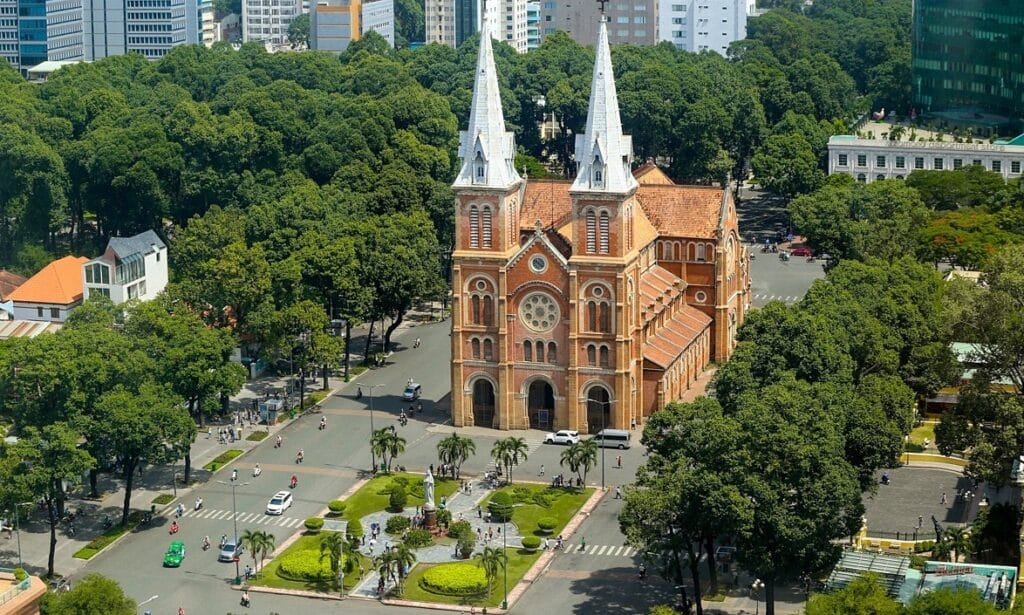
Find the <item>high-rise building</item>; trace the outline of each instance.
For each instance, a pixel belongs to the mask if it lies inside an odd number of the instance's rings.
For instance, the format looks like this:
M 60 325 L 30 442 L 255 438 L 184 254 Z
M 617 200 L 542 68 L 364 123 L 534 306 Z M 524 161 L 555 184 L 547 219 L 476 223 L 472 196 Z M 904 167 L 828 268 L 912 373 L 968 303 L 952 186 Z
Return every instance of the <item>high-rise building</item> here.
M 214 5 L 212 0 L 199 0 L 198 11 L 199 32 L 198 43 L 209 47 L 213 45 L 218 39 Z
M 708 50 L 724 55 L 732 42 L 746 38 L 746 23 L 754 8 L 754 0 L 658 0 L 659 26 L 658 40 L 672 42 L 679 49 L 692 52 Z
M 425 31 L 427 43 L 436 43 L 456 47 L 485 27 L 490 33 L 493 39 L 506 42 L 518 52 L 523 53 L 527 50 L 527 0 L 425 0 Z
M 83 58 L 83 27 L 82 0 L 0 0 L 0 55 L 16 68 L 23 71 L 48 60 L 75 60 Z
M 426 44 L 435 43 L 455 47 L 457 43 L 456 34 L 456 0 L 425 0 L 424 6 L 425 16 L 425 40 Z
M 83 0 L 83 37 L 84 57 L 90 61 L 131 52 L 139 53 L 150 59 L 159 59 L 175 46 L 200 42 L 198 0 L 121 0 L 114 2 L 107 0 Z
M 311 49 L 340 53 L 346 50 L 350 43 L 360 39 L 366 32 L 376 31 L 394 47 L 394 0 L 377 0 L 373 2 L 363 3 L 358 0 L 321 0 L 311 12 L 311 21 L 309 45 Z
M 912 74 L 914 103 L 920 111 L 957 124 L 1018 129 L 1024 121 L 1024 8 L 1019 0 L 915 0 L 913 26 L 913 57 Z
M 293 18 L 309 10 L 308 0 L 242 0 L 242 36 L 244 41 L 263 41 L 275 44 L 284 44 L 288 42 L 288 28 Z
M 540 23 L 540 2 L 537 0 L 527 2 L 527 50 L 532 50 L 538 48 L 541 40 Z
M 494 37 L 498 40 L 504 41 L 519 53 L 525 53 L 527 49 L 527 0 L 490 0 L 499 4 L 499 36 Z
M 395 44 L 395 19 L 394 0 L 373 0 L 375 1 L 362 3 L 361 32 L 362 36 L 371 31 L 376 32 L 386 39 L 392 48 Z
M 605 5 L 609 43 L 614 44 L 629 43 L 643 45 L 652 45 L 657 43 L 658 25 L 657 12 L 659 0 L 619 0 Z M 597 38 L 598 25 L 600 24 L 600 4 L 594 0 L 541 0 L 541 38 L 557 30 L 566 31 L 573 40 L 586 45 L 592 45 Z

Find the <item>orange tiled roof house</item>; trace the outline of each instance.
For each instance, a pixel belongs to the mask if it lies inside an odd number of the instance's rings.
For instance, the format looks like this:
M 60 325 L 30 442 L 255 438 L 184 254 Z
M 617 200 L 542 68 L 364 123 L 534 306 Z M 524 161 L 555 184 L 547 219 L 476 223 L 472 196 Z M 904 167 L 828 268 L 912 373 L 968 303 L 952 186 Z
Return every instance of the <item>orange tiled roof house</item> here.
M 574 181 L 526 181 L 514 170 L 515 140 L 505 129 L 489 37 L 481 40 L 469 125 L 460 138 L 462 169 L 453 186 L 456 194 L 456 244 L 453 262 L 452 361 L 452 413 L 455 426 L 477 425 L 505 429 L 571 429 L 594 433 L 603 428 L 627 429 L 682 395 L 711 361 L 726 360 L 734 346 L 736 328 L 743 322 L 749 301 L 748 255 L 740 240 L 731 192 L 720 188 L 676 186 L 656 167 L 645 165 L 632 172 L 631 139 L 622 132 L 605 25 L 601 24 L 586 129 L 576 140 L 577 176 Z

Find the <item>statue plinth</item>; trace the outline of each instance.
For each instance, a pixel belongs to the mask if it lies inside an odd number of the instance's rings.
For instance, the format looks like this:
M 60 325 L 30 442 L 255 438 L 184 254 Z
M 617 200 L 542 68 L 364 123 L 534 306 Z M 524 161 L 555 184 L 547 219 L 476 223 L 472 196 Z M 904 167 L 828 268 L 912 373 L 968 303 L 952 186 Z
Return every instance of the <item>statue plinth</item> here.
M 437 527 L 436 510 L 433 506 L 425 506 L 422 508 L 423 520 L 423 524 L 425 528 L 432 530 Z

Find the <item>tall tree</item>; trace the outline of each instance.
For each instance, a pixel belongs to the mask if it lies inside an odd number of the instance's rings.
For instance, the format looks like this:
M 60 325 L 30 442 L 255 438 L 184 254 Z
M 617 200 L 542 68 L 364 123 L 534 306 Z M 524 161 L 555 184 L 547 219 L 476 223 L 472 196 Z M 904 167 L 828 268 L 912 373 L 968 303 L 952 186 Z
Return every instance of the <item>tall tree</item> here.
M 83 613 L 103 613 L 109 615 L 136 615 L 138 611 L 136 602 L 126 595 L 117 582 L 98 574 L 89 574 L 76 582 L 69 592 L 47 592 L 40 603 L 40 612 L 44 615 L 79 615 Z

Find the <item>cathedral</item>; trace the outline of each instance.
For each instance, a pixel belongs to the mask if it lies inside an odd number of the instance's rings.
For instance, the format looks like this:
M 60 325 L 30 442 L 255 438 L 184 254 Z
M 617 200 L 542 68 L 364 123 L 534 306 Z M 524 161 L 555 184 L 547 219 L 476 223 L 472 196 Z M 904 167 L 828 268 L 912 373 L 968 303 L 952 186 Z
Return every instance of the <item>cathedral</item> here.
M 452 356 L 452 414 L 454 426 L 478 425 L 500 429 L 572 429 L 585 433 L 642 426 L 644 419 L 685 393 L 710 363 L 728 359 L 750 300 L 749 256 L 739 237 L 734 201 L 728 188 L 675 185 L 653 162 L 634 168 L 631 137 L 623 135 L 606 25 L 601 21 L 585 130 L 575 141 L 576 176 L 574 181 L 531 180 L 521 177 L 514 166 L 515 139 L 505 126 L 490 37 L 481 36 L 469 124 L 460 136 L 461 170 L 454 183 L 456 235 L 453 265 Z

